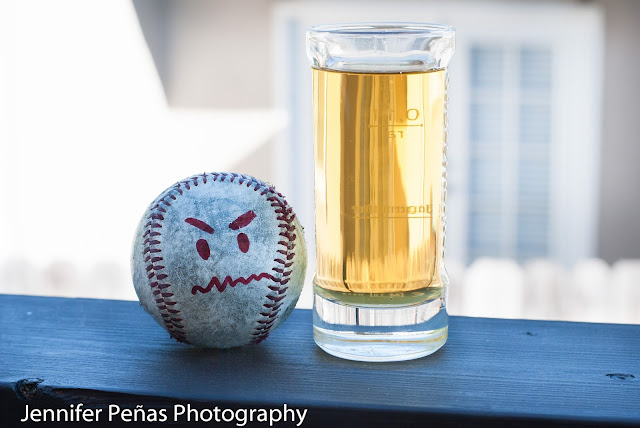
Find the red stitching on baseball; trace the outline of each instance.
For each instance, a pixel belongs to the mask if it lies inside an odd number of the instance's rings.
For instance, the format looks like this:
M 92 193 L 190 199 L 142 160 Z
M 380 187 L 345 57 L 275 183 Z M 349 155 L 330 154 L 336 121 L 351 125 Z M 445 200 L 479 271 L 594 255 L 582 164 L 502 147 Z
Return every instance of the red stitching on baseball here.
M 281 305 L 282 307 L 282 303 L 277 304 L 275 303 L 266 303 L 262 306 L 272 310 L 273 311 L 275 311 L 280 308 Z
M 152 229 L 158 229 L 163 227 L 159 222 L 164 220 L 163 213 L 167 210 L 161 205 L 170 206 L 166 198 L 177 199 L 172 192 L 162 198 L 152 209 L 148 217 L 149 221 L 145 225 L 145 231 L 143 235 L 146 239 L 143 243 L 143 255 L 150 254 L 144 259 L 147 264 L 146 271 L 150 273 L 148 277 L 150 281 L 149 286 L 155 290 L 151 293 L 156 296 L 155 302 L 162 320 L 171 337 L 180 342 L 189 343 L 186 337 L 186 332 L 182 331 L 185 327 L 176 323 L 176 320 L 183 321 L 179 318 L 170 319 L 172 315 L 177 315 L 180 311 L 176 309 L 169 309 L 170 306 L 174 306 L 177 302 L 170 299 L 174 294 L 167 291 L 171 285 L 167 283 L 160 283 L 161 280 L 166 279 L 169 275 L 157 272 L 164 270 L 165 266 L 156 264 L 164 259 L 159 256 L 151 256 L 151 254 L 157 254 L 161 252 L 161 238 L 161 232 Z M 181 189 L 173 188 L 180 194 L 182 194 Z

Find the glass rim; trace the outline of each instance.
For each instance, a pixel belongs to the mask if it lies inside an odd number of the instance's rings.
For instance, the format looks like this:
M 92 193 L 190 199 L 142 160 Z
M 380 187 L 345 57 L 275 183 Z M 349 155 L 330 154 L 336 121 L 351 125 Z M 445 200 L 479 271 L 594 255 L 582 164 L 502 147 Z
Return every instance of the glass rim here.
M 364 36 L 368 37 L 373 35 L 388 36 L 402 35 L 413 36 L 425 35 L 426 36 L 444 36 L 453 35 L 455 31 L 454 27 L 445 24 L 429 23 L 405 22 L 359 22 L 355 23 L 327 24 L 313 26 L 306 29 L 308 35 L 316 34 L 354 36 Z

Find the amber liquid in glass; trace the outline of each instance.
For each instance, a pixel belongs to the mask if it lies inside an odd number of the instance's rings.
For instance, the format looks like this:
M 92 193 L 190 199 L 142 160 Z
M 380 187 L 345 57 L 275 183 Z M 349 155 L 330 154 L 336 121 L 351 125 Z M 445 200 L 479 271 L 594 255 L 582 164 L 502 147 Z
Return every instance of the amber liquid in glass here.
M 315 145 L 315 184 L 317 269 L 314 281 L 317 293 L 335 297 L 344 302 L 388 304 L 410 303 L 438 297 L 444 290 L 440 275 L 443 249 L 443 189 L 445 168 L 446 96 L 446 74 L 444 70 L 408 73 L 363 73 L 341 72 L 313 69 Z

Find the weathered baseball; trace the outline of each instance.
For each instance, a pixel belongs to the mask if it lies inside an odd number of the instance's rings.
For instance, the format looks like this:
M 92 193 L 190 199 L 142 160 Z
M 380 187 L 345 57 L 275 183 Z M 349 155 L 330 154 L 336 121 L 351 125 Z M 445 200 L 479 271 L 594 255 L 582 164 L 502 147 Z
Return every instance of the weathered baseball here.
M 204 347 L 227 348 L 261 342 L 286 319 L 295 306 L 303 286 L 306 266 L 306 250 L 302 227 L 284 197 L 271 186 L 250 176 L 231 173 L 205 173 L 180 181 L 166 190 L 150 204 L 137 229 L 132 258 L 132 276 L 137 295 L 144 309 L 178 341 Z

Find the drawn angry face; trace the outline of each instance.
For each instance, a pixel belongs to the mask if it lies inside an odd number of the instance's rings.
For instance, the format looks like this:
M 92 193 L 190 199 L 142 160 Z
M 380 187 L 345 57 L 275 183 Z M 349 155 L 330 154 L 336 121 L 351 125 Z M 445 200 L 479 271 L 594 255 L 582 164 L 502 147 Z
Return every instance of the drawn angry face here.
M 249 284 L 252 280 L 258 281 L 265 278 L 273 280 L 273 276 L 265 272 L 264 273 L 252 274 L 245 278 L 241 276 L 234 278 L 227 276 L 221 280 L 218 276 L 213 276 L 206 287 L 202 287 L 198 285 L 192 287 L 191 293 L 195 295 L 198 291 L 204 294 L 210 292 L 215 286 L 218 291 L 222 293 L 228 286 L 234 287 L 239 283 L 245 285 Z M 237 231 L 249 225 L 257 216 L 254 211 L 250 210 L 239 216 L 228 225 L 230 230 Z M 206 261 L 211 258 L 211 247 L 206 239 L 198 239 L 195 246 L 197 253 L 202 260 Z M 214 235 L 215 231 L 213 227 L 201 220 L 191 217 L 185 219 L 186 223 L 201 230 L 207 234 Z M 236 237 L 238 248 L 241 253 L 248 253 L 250 249 L 250 240 L 246 233 L 239 232 Z

